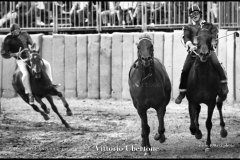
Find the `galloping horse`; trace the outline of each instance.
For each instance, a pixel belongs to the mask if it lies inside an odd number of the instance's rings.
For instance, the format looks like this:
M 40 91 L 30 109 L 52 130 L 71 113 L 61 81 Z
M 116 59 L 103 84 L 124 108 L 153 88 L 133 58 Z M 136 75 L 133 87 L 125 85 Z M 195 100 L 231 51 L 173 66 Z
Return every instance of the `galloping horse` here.
M 45 120 L 49 120 L 49 116 L 47 115 L 50 111 L 42 101 L 42 98 L 46 98 L 49 102 L 50 103 L 53 110 L 59 117 L 66 128 L 70 128 L 69 124 L 65 121 L 58 111 L 58 110 L 55 104 L 54 104 L 52 96 L 54 95 L 59 96 L 67 110 L 67 115 L 71 117 L 72 113 L 69 107 L 69 105 L 61 92 L 57 91 L 57 90 L 52 84 L 45 70 L 45 66 L 38 52 L 39 51 L 29 50 L 28 55 L 24 52 L 23 51 L 25 50 L 20 51 L 20 49 L 24 47 L 23 46 L 22 42 L 17 38 L 16 38 L 11 35 L 10 35 L 5 38 L 3 46 L 5 51 L 6 51 L 10 51 L 14 53 L 19 51 L 19 55 L 18 58 L 22 57 L 27 58 L 29 55 L 29 59 L 22 59 L 26 63 L 28 71 L 29 71 L 30 75 L 30 83 L 34 97 L 36 100 L 41 106 L 44 111 L 40 110 L 37 105 L 33 104 L 31 105 L 34 110 L 38 112 L 43 116 Z M 21 79 L 22 75 L 21 71 L 19 70 L 18 66 L 17 66 L 13 75 L 12 85 L 15 90 L 21 97 L 25 102 L 29 104 L 29 100 L 28 96 L 25 92 L 25 90 Z M 2 56 L 5 58 L 10 58 L 8 57 L 7 52 Z M 25 54 L 23 55 L 21 57 L 21 54 Z
M 142 138 L 142 142 L 141 146 L 145 148 L 145 156 L 150 154 L 151 147 L 149 142 L 149 138 L 150 128 L 148 124 L 147 117 L 147 110 L 151 107 L 155 109 L 157 113 L 157 115 L 159 122 L 158 132 L 154 137 L 155 140 L 159 140 L 162 144 L 166 139 L 164 134 L 165 130 L 164 123 L 164 118 L 166 107 L 170 101 L 171 93 L 171 83 L 165 68 L 158 59 L 154 57 L 152 41 L 148 35 L 143 35 L 140 39 L 137 47 L 138 49 L 138 58 L 133 64 L 130 69 L 129 74 L 129 78 L 128 82 L 130 90 L 130 94 L 133 102 L 134 107 L 136 108 L 139 115 L 141 119 L 142 132 L 141 134 Z
M 206 151 L 210 150 L 211 139 L 210 139 L 212 124 L 212 117 L 214 109 L 216 104 L 219 111 L 220 119 L 221 133 L 222 138 L 227 136 L 227 132 L 224 128 L 225 124 L 223 119 L 222 110 L 223 101 L 226 99 L 227 95 L 221 94 L 220 89 L 220 77 L 208 57 L 212 54 L 216 54 L 211 51 L 210 52 L 212 36 L 208 29 L 201 28 L 198 32 L 197 37 L 198 44 L 197 45 L 196 59 L 190 70 L 187 83 L 187 91 L 186 96 L 188 100 L 189 104 L 189 110 L 191 125 L 190 123 L 190 128 L 191 134 L 195 136 L 198 140 L 202 138 L 202 134 L 199 128 L 199 123 L 198 121 L 201 108 L 200 104 L 203 103 L 207 105 L 208 109 L 208 116 L 206 122 L 206 126 L 208 134 L 207 135 L 207 143 L 206 141 L 207 146 Z

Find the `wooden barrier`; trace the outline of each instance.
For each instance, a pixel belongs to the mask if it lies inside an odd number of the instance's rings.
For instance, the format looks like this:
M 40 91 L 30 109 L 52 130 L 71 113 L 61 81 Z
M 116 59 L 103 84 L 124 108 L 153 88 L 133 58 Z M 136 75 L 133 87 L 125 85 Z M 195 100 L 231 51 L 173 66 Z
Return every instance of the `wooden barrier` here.
M 130 67 L 137 58 L 137 47 L 136 43 L 139 41 L 139 37 L 145 33 L 113 33 L 113 34 L 65 35 L 56 34 L 52 35 L 45 35 L 39 34 L 31 35 L 37 44 L 37 48 L 40 48 L 42 57 L 50 62 L 52 66 L 53 80 L 54 83 L 59 83 L 62 85 L 59 89 L 65 96 L 70 97 L 102 99 L 110 98 L 130 100 L 130 96 L 128 82 L 128 76 Z M 164 65 L 172 83 L 172 98 L 175 99 L 179 92 L 178 87 L 179 87 L 181 71 L 187 54 L 186 49 L 181 42 L 182 34 L 182 30 L 176 30 L 173 32 L 147 32 L 153 40 L 154 50 L 154 56 L 158 58 Z M 229 102 L 240 101 L 240 62 L 240 40 L 233 35 L 219 39 L 217 53 L 219 60 L 227 71 L 229 92 L 227 100 Z M 0 82 L 1 96 L 8 97 L 12 97 L 16 96 L 11 84 L 13 72 L 16 64 L 14 59 L 4 59 L 0 57 L 0 73 L 1 77 Z M 219 37 L 225 36 L 232 33 L 232 31 L 220 30 Z M 0 44 L 5 36 L 0 35 Z
M 227 36 L 227 61 L 226 59 L 227 63 L 226 62 L 227 66 L 227 70 L 228 84 L 229 92 L 227 96 L 227 101 L 229 102 L 233 102 L 234 98 L 234 87 L 235 89 L 234 82 L 234 74 L 233 70 L 234 66 L 234 58 L 233 60 L 234 54 L 234 35 L 229 35 L 231 36 Z M 233 32 L 234 31 L 229 31 L 228 34 L 232 34 Z
M 240 62 L 239 64 L 240 60 L 240 38 L 236 38 L 236 42 L 235 47 L 236 47 L 235 52 L 234 61 L 235 59 L 234 63 L 235 67 L 233 68 L 235 69 L 234 73 L 235 77 L 234 76 L 235 82 L 235 96 L 236 94 L 235 100 L 236 102 L 240 102 Z M 239 31 L 238 33 L 240 33 Z
M 76 60 L 77 52 L 77 40 L 75 35 L 65 35 L 65 43 L 64 45 L 68 47 L 65 47 L 65 55 L 64 59 L 65 59 L 64 65 L 65 77 L 65 96 L 68 97 L 76 97 L 77 93 L 76 95 L 77 83 L 76 82 L 77 74 L 77 58 Z
M 87 35 L 77 35 L 77 97 L 80 98 L 87 98 L 88 86 L 88 80 L 87 82 L 88 74 L 88 68 L 87 70 L 88 64 L 88 39 Z
M 112 94 L 112 98 L 118 99 L 122 99 L 122 77 L 123 59 L 123 34 L 119 33 L 113 33 L 112 38 L 112 67 L 111 82 Z
M 178 96 L 179 92 L 179 88 L 181 72 L 187 55 L 187 51 L 186 49 L 181 42 L 182 37 L 183 33 L 183 31 L 181 30 L 175 30 L 173 34 L 174 34 L 173 43 L 173 49 L 172 68 L 173 68 L 172 75 L 172 97 L 175 98 Z M 169 44 L 164 45 L 167 47 L 168 45 Z M 166 62 L 164 65 L 167 66 Z M 169 63 L 168 65 L 170 65 Z M 185 98 L 184 100 L 186 100 Z
M 100 60 L 100 99 L 106 99 L 111 97 L 111 63 L 112 45 L 112 35 L 108 34 L 105 34 L 101 35 Z
M 60 84 L 62 85 L 58 88 L 60 92 L 62 92 L 64 95 L 65 85 L 65 80 L 64 69 L 65 67 L 64 62 L 65 62 L 64 58 L 65 44 L 64 46 L 65 41 L 64 39 L 64 35 L 56 34 L 54 34 L 53 37 L 53 45 L 52 50 L 53 48 L 52 55 L 52 64 L 53 78 L 53 82 L 57 83 L 55 84 Z
M 99 94 L 100 88 L 100 76 L 99 78 L 100 70 L 100 35 L 98 34 L 92 34 L 88 35 L 88 98 L 92 99 L 96 99 L 100 98 L 100 92 Z

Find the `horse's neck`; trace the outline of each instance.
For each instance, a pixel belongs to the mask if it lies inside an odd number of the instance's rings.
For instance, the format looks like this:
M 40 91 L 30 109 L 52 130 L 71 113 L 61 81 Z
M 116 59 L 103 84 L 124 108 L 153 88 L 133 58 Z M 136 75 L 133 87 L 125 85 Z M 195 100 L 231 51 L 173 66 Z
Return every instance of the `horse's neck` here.
M 208 79 L 214 72 L 211 71 L 214 69 L 211 63 L 209 62 L 211 61 L 204 62 L 200 62 L 200 60 L 198 61 L 197 59 L 194 64 L 195 70 L 195 76 L 196 76 L 201 79 L 204 80 Z

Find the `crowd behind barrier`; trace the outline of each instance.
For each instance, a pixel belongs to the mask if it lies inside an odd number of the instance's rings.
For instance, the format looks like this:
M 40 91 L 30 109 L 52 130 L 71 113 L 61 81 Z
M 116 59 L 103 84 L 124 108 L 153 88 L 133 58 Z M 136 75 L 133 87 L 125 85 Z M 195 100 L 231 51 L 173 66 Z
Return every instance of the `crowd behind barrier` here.
M 42 31 L 47 30 L 55 32 L 61 31 L 75 31 L 91 29 L 101 32 L 102 30 L 125 29 L 123 30 L 132 29 L 139 29 L 143 30 L 152 29 L 158 29 L 179 28 L 191 22 L 188 16 L 188 8 L 194 4 L 198 4 L 203 12 L 204 19 L 217 25 L 221 28 L 236 28 L 240 26 L 239 13 L 239 2 L 201 1 L 197 2 L 183 1 L 109 1 L 0 1 L 0 32 L 6 32 L 12 23 L 18 23 L 21 28 L 31 31 Z

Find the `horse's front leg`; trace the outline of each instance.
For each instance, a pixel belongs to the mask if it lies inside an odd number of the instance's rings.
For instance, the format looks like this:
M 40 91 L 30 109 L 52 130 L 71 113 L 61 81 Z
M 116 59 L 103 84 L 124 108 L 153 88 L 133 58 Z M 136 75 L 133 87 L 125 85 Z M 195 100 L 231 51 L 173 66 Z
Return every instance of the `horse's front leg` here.
M 138 113 L 141 119 L 141 121 L 142 133 L 141 131 L 142 142 L 141 146 L 145 148 L 145 150 L 146 150 L 144 155 L 149 155 L 151 154 L 150 150 L 151 148 L 149 140 L 150 126 L 149 128 L 147 117 L 147 110 L 145 109 L 139 109 L 138 107 Z
M 50 103 L 53 110 L 59 117 L 64 125 L 65 125 L 66 128 L 70 128 L 70 126 L 63 118 L 58 111 L 58 110 L 53 101 L 52 96 L 46 96 L 46 98 L 49 102 Z
M 52 90 L 53 95 L 57 95 L 61 100 L 64 106 L 67 110 L 66 112 L 67 116 L 72 116 L 73 115 L 71 109 L 70 110 L 69 105 L 62 93 L 58 91 L 54 88 L 53 87 L 53 92 Z
M 213 103 L 208 104 L 208 116 L 206 122 L 206 126 L 208 134 L 207 135 L 207 140 L 206 144 L 207 146 L 207 150 L 211 149 L 210 148 L 211 141 L 211 137 L 209 136 L 211 136 L 212 122 L 212 117 L 215 106 L 215 102 Z
M 194 122 L 195 116 L 194 110 L 193 107 L 194 107 L 189 101 L 188 105 L 190 120 L 190 127 L 189 128 L 192 135 L 195 135 L 196 131 L 196 127 Z
M 196 139 L 201 139 L 202 137 L 202 133 L 200 129 L 199 128 L 199 115 L 201 110 L 201 106 L 198 104 L 193 106 L 193 111 L 195 116 L 194 117 L 194 121 L 196 129 L 195 136 Z
M 44 112 L 39 109 L 38 106 L 34 105 L 36 104 L 31 104 L 32 108 L 37 112 L 41 112 L 40 113 L 44 118 L 45 120 L 49 120 L 50 119 L 48 115 Z
M 226 137 L 228 133 L 225 129 L 225 123 L 223 119 L 222 110 L 222 108 L 223 102 L 218 99 L 217 103 L 217 107 L 219 112 L 220 118 L 220 122 L 221 130 L 220 134 L 222 138 L 225 138 Z
M 161 144 L 162 143 L 165 142 L 166 139 L 164 134 L 165 130 L 164 123 L 164 118 L 166 110 L 166 106 L 163 106 L 159 107 L 157 110 L 156 108 L 159 124 L 158 131 L 159 132 L 155 134 L 154 138 L 155 140 L 159 140 Z
M 40 104 L 42 109 L 43 109 L 46 114 L 49 114 L 50 113 L 50 109 L 48 108 L 47 107 L 43 102 L 41 99 L 41 98 L 35 96 L 36 101 Z

